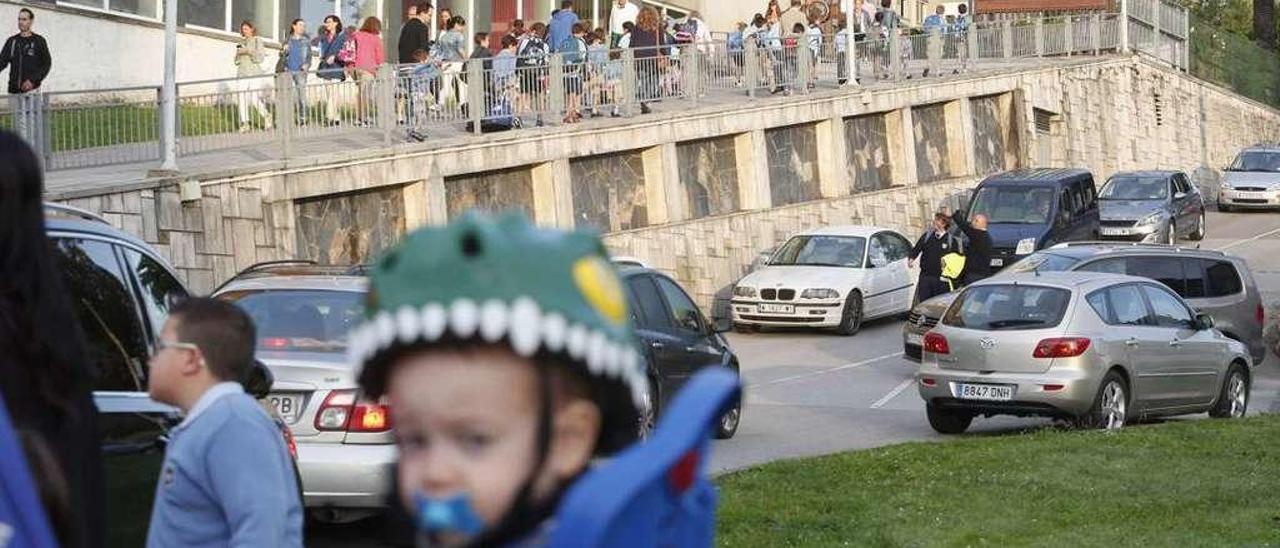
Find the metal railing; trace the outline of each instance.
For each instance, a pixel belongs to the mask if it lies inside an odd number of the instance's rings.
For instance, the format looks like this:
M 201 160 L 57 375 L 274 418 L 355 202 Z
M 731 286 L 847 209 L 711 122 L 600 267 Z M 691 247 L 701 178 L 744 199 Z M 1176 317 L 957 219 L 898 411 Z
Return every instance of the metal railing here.
M 218 150 L 247 149 L 281 159 L 316 154 L 326 140 L 367 147 L 508 129 L 570 124 L 595 116 L 637 116 L 659 104 L 684 108 L 702 103 L 740 102 L 756 97 L 932 77 L 1004 67 L 1019 60 L 1109 53 L 1122 49 L 1119 14 L 1088 14 L 975 24 L 964 30 L 884 36 L 874 33 L 849 45 L 847 35 L 777 37 L 616 50 L 593 48 L 581 53 L 519 58 L 506 53 L 494 58 L 380 67 L 375 70 L 315 71 L 180 83 L 178 87 L 176 144 L 180 158 Z M 16 129 L 39 149 L 49 170 L 156 161 L 161 149 L 159 87 L 18 95 L 0 102 L 0 126 Z M 1129 24 L 1131 44 L 1183 68 L 1185 12 L 1154 0 L 1135 0 Z M 1157 19 L 1170 27 L 1147 24 Z

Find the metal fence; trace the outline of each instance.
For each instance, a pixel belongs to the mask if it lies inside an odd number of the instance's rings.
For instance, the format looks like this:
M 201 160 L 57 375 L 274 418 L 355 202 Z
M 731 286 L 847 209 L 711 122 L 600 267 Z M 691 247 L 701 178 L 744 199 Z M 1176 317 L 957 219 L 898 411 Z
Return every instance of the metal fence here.
M 683 108 L 704 103 L 728 103 L 758 97 L 932 77 L 1005 67 L 1022 59 L 1094 55 L 1121 49 L 1120 16 L 1116 14 L 1088 14 L 975 24 L 963 31 L 872 35 L 849 44 L 848 35 L 798 36 L 736 42 L 721 39 L 703 43 L 642 49 L 609 50 L 594 48 L 582 53 L 520 58 L 507 55 L 481 60 L 380 67 L 375 73 L 360 70 L 290 73 L 183 83 L 178 85 L 176 150 L 180 156 L 247 147 L 281 159 L 315 153 L 326 140 L 370 146 L 501 130 L 576 123 L 585 118 L 644 115 L 658 102 Z M 162 151 L 158 87 L 14 96 L 0 103 L 0 127 L 14 128 L 39 147 L 48 170 L 155 161 Z M 1178 65 L 1186 31 L 1173 31 L 1186 15 L 1154 0 L 1135 0 L 1130 24 L 1131 41 Z
M 1192 21 L 1191 34 L 1190 73 L 1197 77 L 1231 89 L 1240 94 L 1273 107 L 1280 108 L 1280 61 L 1272 51 L 1265 50 L 1241 35 L 1213 27 L 1200 21 Z

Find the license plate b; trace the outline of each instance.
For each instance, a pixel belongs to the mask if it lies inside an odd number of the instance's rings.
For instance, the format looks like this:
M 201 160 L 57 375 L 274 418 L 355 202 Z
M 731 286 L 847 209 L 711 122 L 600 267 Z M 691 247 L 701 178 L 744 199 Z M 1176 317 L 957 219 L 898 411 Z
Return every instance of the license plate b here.
M 1013 388 L 1010 386 L 988 385 L 963 384 L 959 386 L 959 397 L 963 399 L 968 399 L 998 401 L 1006 401 L 1012 399 L 1013 395 Z
M 295 421 L 300 410 L 301 398 L 296 396 L 274 396 L 269 396 L 269 400 L 272 406 L 285 422 L 291 423 Z

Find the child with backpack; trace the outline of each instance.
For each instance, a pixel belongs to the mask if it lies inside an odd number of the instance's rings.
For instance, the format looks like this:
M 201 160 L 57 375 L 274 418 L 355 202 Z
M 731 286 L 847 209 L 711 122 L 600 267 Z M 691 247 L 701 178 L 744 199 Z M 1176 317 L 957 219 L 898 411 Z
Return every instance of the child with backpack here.
M 545 94 L 549 69 L 550 48 L 543 38 L 548 30 L 544 23 L 538 22 L 531 26 L 529 32 L 522 36 L 517 48 L 517 69 L 521 95 L 517 110 L 522 113 L 532 109 L 536 112 L 536 126 L 541 127 L 543 124 L 542 113 L 545 109 Z
M 581 104 L 584 87 L 586 56 L 588 48 L 585 40 L 585 36 L 587 27 L 585 23 L 579 22 L 573 25 L 571 35 L 560 44 L 557 50 L 562 54 L 564 62 L 564 81 L 566 97 L 566 113 L 563 123 L 568 124 L 578 123 L 581 119 Z
M 388 401 L 398 449 L 394 498 L 414 520 L 422 546 L 544 546 L 553 533 L 558 502 L 591 468 L 636 440 L 641 409 L 647 405 L 648 381 L 630 322 L 625 290 L 598 237 L 585 232 L 569 232 L 535 227 L 517 213 L 495 218 L 469 212 L 449 225 L 421 229 L 406 236 L 372 266 L 366 322 L 351 333 L 348 353 L 365 397 Z

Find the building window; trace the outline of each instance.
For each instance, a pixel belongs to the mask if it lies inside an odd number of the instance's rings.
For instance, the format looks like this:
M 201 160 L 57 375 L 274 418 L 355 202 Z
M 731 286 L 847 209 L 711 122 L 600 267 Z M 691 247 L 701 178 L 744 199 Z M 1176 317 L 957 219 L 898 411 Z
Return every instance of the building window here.
M 257 34 L 266 39 L 278 39 L 282 34 L 275 17 L 275 11 L 277 0 L 232 0 L 232 25 L 231 32 L 238 32 L 240 23 L 247 20 L 253 22 L 257 30 Z
M 178 7 L 177 20 L 179 25 L 188 26 L 196 26 L 218 30 L 228 30 L 227 9 L 229 0 L 184 0 L 177 3 Z M 233 24 L 237 28 L 233 32 L 238 32 L 239 20 Z
M 144 17 L 153 18 L 157 16 L 160 12 L 157 0 L 109 0 L 108 9 L 112 11 L 121 12 Z
M 360 28 L 367 17 L 374 16 L 382 17 L 379 9 L 381 3 L 377 0 L 340 0 L 341 8 L 340 16 L 346 25 L 351 25 Z M 399 32 L 395 29 L 384 29 L 384 32 Z

